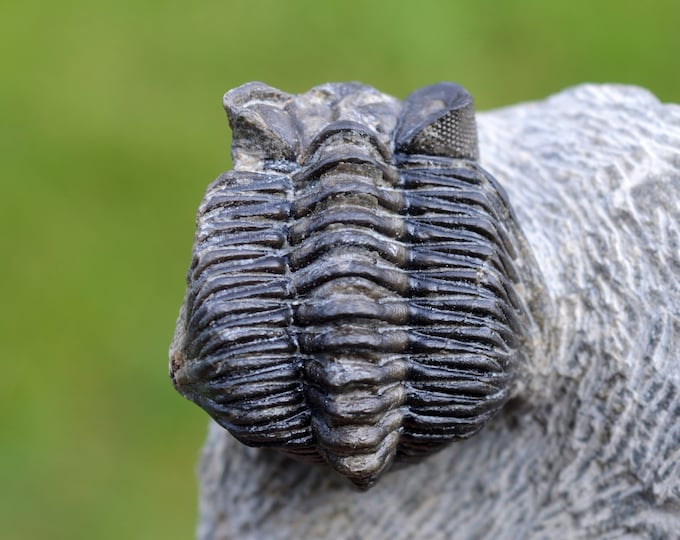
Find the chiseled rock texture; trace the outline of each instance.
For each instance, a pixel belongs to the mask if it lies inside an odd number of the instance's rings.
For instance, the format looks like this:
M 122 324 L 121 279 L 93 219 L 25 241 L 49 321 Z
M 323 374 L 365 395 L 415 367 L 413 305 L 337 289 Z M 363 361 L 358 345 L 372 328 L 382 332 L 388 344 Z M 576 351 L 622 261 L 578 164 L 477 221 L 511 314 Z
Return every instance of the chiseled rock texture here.
M 420 464 L 388 473 L 368 492 L 359 492 L 327 469 L 295 462 L 278 454 L 243 446 L 215 424 L 211 425 L 200 467 L 201 496 L 198 536 L 201 540 L 252 539 L 581 539 L 680 538 L 680 106 L 662 104 L 645 89 L 611 85 L 589 85 L 572 88 L 541 102 L 524 104 L 479 115 L 481 163 L 504 185 L 545 278 L 553 306 L 543 350 L 528 367 L 515 400 L 475 438 L 454 444 Z

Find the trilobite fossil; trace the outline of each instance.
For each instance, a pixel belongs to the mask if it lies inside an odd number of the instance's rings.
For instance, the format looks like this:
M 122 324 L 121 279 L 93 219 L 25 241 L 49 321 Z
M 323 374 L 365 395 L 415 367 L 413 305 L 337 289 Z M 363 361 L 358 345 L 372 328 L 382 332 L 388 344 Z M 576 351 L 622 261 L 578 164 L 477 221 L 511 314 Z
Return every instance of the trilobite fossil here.
M 211 183 L 198 211 L 193 257 L 187 278 L 187 289 L 170 352 L 170 369 L 174 387 L 205 410 L 240 441 L 250 446 L 271 447 L 302 459 L 326 464 L 361 488 L 368 487 L 395 463 L 417 461 L 453 441 L 474 435 L 507 402 L 519 367 L 530 350 L 532 318 L 524 275 L 536 271 L 503 189 L 479 164 L 472 97 L 457 84 L 443 83 L 419 89 L 402 102 L 360 84 L 327 84 L 295 97 L 261 83 L 249 83 L 226 94 L 224 103 L 233 133 L 233 169 Z

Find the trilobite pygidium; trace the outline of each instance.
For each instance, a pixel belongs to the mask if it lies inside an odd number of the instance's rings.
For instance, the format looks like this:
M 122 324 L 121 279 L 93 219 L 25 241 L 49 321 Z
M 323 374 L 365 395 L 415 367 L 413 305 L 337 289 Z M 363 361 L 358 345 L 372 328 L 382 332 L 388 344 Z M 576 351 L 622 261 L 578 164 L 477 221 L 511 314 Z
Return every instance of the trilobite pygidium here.
M 417 460 L 478 431 L 506 403 L 517 368 L 530 347 L 529 330 L 532 323 L 522 275 L 531 258 L 502 188 L 478 163 L 476 128 L 471 96 L 457 84 L 443 83 L 417 90 L 402 102 L 359 84 L 327 84 L 295 97 L 260 83 L 249 83 L 226 94 L 224 102 L 233 132 L 233 169 L 211 183 L 200 206 L 186 295 L 171 348 L 171 374 L 175 387 L 246 445 L 275 448 L 308 461 L 323 462 L 361 487 L 368 487 L 394 463 Z

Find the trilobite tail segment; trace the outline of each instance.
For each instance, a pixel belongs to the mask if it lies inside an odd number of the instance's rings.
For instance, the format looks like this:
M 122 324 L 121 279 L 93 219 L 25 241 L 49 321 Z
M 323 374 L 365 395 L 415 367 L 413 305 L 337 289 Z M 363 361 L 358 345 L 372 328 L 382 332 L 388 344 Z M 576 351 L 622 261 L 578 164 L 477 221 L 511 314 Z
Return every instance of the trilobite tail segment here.
M 403 268 L 406 252 L 394 239 L 402 224 L 397 212 L 403 209 L 403 198 L 394 185 L 398 179 L 395 169 L 384 161 L 390 154 L 365 127 L 347 122 L 332 123 L 311 142 L 312 150 L 295 180 L 296 201 L 293 207 L 294 224 L 290 231 L 292 281 L 298 297 L 295 320 L 298 331 L 307 398 L 312 414 L 312 432 L 320 453 L 330 466 L 360 487 L 367 488 L 390 466 L 395 455 L 404 418 L 406 360 L 403 355 L 407 342 L 403 326 L 407 316 L 407 307 L 403 297 L 407 281 Z
M 396 461 L 413 461 L 478 431 L 507 401 L 516 370 L 530 347 L 530 318 L 523 279 L 528 251 L 501 187 L 479 165 L 472 99 L 460 86 L 444 83 L 415 91 L 404 103 L 357 84 L 325 85 L 297 98 L 256 82 L 231 92 L 224 98 L 234 134 L 233 151 L 235 170 L 212 183 L 200 208 L 186 297 L 171 350 L 171 371 L 176 387 L 247 445 L 273 447 L 309 461 L 323 461 L 360 487 L 367 488 Z
M 520 278 L 515 263 L 520 238 L 502 189 L 476 162 L 478 154 L 472 99 L 461 87 L 443 84 L 420 90 L 407 99 L 395 139 L 396 159 L 400 173 L 400 187 L 409 204 L 405 219 L 406 241 L 409 246 L 409 335 L 407 412 L 399 445 L 399 455 L 406 459 L 422 457 L 439 449 L 450 441 L 468 437 L 477 432 L 507 401 L 526 332 L 528 312 L 514 289 Z
M 480 429 L 500 408 L 508 398 L 518 353 L 521 305 L 507 276 L 514 272 L 512 242 L 497 219 L 503 211 L 502 203 L 486 176 L 469 165 L 462 169 L 451 163 L 439 163 L 441 168 L 434 171 L 431 157 L 426 165 L 422 160 L 415 159 L 402 162 L 402 179 L 412 214 L 407 220 L 412 249 L 410 254 L 409 347 L 409 379 L 406 416 L 399 451 L 404 457 L 418 457 L 431 453 L 452 440 L 469 437 Z
M 180 392 L 197 403 L 241 441 L 252 446 L 284 446 L 308 448 L 313 444 L 309 428 L 310 418 L 300 378 L 296 338 L 290 329 L 293 319 L 289 281 L 287 277 L 287 223 L 290 210 L 291 181 L 284 175 L 273 173 L 233 172 L 223 175 L 210 185 L 198 212 L 193 260 L 187 276 L 189 285 L 175 340 L 171 354 L 171 371 L 174 383 Z

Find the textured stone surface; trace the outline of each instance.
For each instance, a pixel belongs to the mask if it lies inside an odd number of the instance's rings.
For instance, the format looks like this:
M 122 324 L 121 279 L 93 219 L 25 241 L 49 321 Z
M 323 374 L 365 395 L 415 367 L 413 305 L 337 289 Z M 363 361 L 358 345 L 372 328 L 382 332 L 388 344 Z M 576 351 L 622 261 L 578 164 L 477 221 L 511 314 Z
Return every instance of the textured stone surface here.
M 201 491 L 199 538 L 206 540 L 238 538 L 428 539 L 445 538 L 677 538 L 680 530 L 680 232 L 680 106 L 661 104 L 644 89 L 619 86 L 580 86 L 538 103 L 531 103 L 479 115 L 481 163 L 504 185 L 545 277 L 554 310 L 544 352 L 536 354 L 515 400 L 475 438 L 450 446 L 419 465 L 391 472 L 368 492 L 359 492 L 324 468 L 301 464 L 272 452 L 244 447 L 216 425 L 211 425 L 200 467 Z

